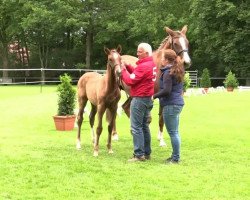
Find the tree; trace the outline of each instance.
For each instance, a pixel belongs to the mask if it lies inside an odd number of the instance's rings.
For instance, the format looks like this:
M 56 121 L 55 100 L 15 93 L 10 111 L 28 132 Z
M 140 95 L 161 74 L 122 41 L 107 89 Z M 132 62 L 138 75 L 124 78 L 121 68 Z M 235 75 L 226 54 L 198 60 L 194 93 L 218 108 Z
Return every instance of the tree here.
M 250 24 L 249 19 L 250 15 L 249 8 L 249 1 L 233 1 L 213 0 L 209 1 L 201 0 L 191 1 L 190 28 L 192 33 L 191 42 L 193 45 L 193 55 L 194 65 L 198 66 L 207 65 L 214 67 L 209 69 L 213 71 L 214 75 L 224 75 L 224 73 L 232 69 L 239 74 L 250 74 L 250 52 L 247 50 L 250 46 L 250 39 L 249 34 Z
M 239 85 L 237 78 L 235 77 L 235 73 L 234 75 L 230 70 L 229 72 L 226 77 L 226 78 L 223 83 L 224 83 L 225 87 L 228 88 L 228 87 L 235 88 Z
M 206 67 L 205 70 L 204 68 L 201 76 L 200 84 L 202 86 L 200 87 L 207 88 L 211 87 L 211 83 L 209 71 Z
M 3 69 L 8 69 L 9 67 L 9 45 L 12 40 L 13 36 L 13 32 L 12 31 L 14 27 L 15 21 L 16 23 L 15 19 L 14 14 L 15 16 L 15 12 L 19 10 L 19 5 L 17 2 L 13 1 L 2 0 L 4 1 L 0 1 L 0 59 L 0 64 L 2 64 Z M 9 78 L 8 77 L 8 71 L 3 71 L 3 79 Z

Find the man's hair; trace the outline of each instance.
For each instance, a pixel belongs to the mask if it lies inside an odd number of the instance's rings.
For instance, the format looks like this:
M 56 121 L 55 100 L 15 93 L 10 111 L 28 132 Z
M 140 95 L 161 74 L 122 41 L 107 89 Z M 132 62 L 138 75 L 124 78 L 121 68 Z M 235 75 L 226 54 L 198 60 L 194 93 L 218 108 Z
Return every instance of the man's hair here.
M 138 45 L 138 49 L 139 48 L 145 49 L 143 50 L 148 53 L 149 56 L 152 56 L 152 47 L 147 43 L 141 43 Z

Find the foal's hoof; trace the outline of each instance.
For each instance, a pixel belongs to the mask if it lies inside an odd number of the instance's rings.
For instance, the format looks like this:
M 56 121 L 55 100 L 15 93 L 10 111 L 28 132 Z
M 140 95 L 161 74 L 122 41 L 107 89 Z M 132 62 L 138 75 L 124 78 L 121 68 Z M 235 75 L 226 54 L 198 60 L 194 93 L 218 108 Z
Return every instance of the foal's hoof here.
M 109 154 L 113 154 L 114 153 L 112 149 L 111 148 L 108 152 Z
M 114 141 L 118 141 L 119 139 L 119 138 L 118 134 L 116 134 L 112 136 L 112 140 Z
M 79 143 L 76 144 L 76 149 L 79 150 L 81 150 L 81 144 Z
M 93 156 L 96 157 L 98 157 L 98 151 L 94 151 L 94 152 Z
M 158 145 L 162 147 L 166 146 L 166 144 L 164 140 L 162 138 L 160 141 L 160 145 Z
M 162 138 L 162 132 L 159 131 L 158 135 L 157 136 L 158 141 L 160 141 Z

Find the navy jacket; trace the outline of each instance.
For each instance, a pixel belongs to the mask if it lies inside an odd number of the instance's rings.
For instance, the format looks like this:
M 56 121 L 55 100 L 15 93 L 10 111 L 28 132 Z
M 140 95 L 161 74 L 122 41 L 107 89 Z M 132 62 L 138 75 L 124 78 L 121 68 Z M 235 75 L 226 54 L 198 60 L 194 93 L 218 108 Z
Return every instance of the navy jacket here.
M 161 69 L 162 75 L 161 73 L 160 82 L 160 91 L 153 96 L 153 98 L 159 98 L 161 107 L 163 107 L 167 105 L 184 105 L 183 94 L 182 96 L 183 90 L 183 83 L 178 83 L 175 77 L 169 74 L 170 72 L 170 68 L 163 68 L 165 69 Z

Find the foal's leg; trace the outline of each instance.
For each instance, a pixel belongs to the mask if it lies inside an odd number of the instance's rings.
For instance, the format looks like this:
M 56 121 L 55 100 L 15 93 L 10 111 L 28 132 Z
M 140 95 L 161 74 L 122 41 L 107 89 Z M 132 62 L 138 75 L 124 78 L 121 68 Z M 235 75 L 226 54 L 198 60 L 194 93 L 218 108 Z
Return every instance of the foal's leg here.
M 160 142 L 160 146 L 166 146 L 166 144 L 164 140 L 163 133 L 164 122 L 163 120 L 162 109 L 159 105 L 159 126 L 158 139 Z
M 118 134 L 116 130 L 116 122 L 113 123 L 112 132 L 112 140 L 118 141 Z M 111 111 L 108 109 L 106 111 L 106 118 L 109 123 L 110 118 L 111 120 L 111 115 L 113 115 Z M 114 112 L 116 112 L 115 110 Z
M 91 104 L 91 111 L 89 117 L 89 122 L 91 127 L 92 139 L 93 144 L 94 144 L 95 138 L 95 133 L 94 129 L 93 125 L 94 127 L 95 116 L 97 111 L 97 107 L 95 105 Z
M 116 121 L 117 111 L 116 113 L 117 106 L 115 106 L 112 108 L 107 109 L 106 113 L 107 112 L 111 113 L 108 116 L 110 117 L 106 120 L 108 120 L 108 136 L 107 145 L 108 151 L 109 153 L 113 153 L 112 147 L 111 143 L 112 131 L 116 123 Z
M 97 108 L 98 116 L 98 124 L 96 130 L 96 135 L 94 147 L 94 156 L 97 157 L 99 153 L 99 139 L 103 129 L 102 125 L 102 121 L 103 115 L 105 111 L 106 107 L 102 104 L 103 105 L 99 105 Z
M 77 123 L 78 127 L 77 138 L 76 147 L 77 149 L 81 149 L 81 141 L 80 137 L 81 133 L 81 127 L 83 119 L 83 115 L 84 109 L 87 103 L 87 98 L 85 97 L 78 97 L 79 111 L 78 110 Z
M 116 120 L 113 125 L 112 134 L 112 138 L 114 141 L 118 141 L 119 139 L 118 132 L 117 134 L 116 127 Z

